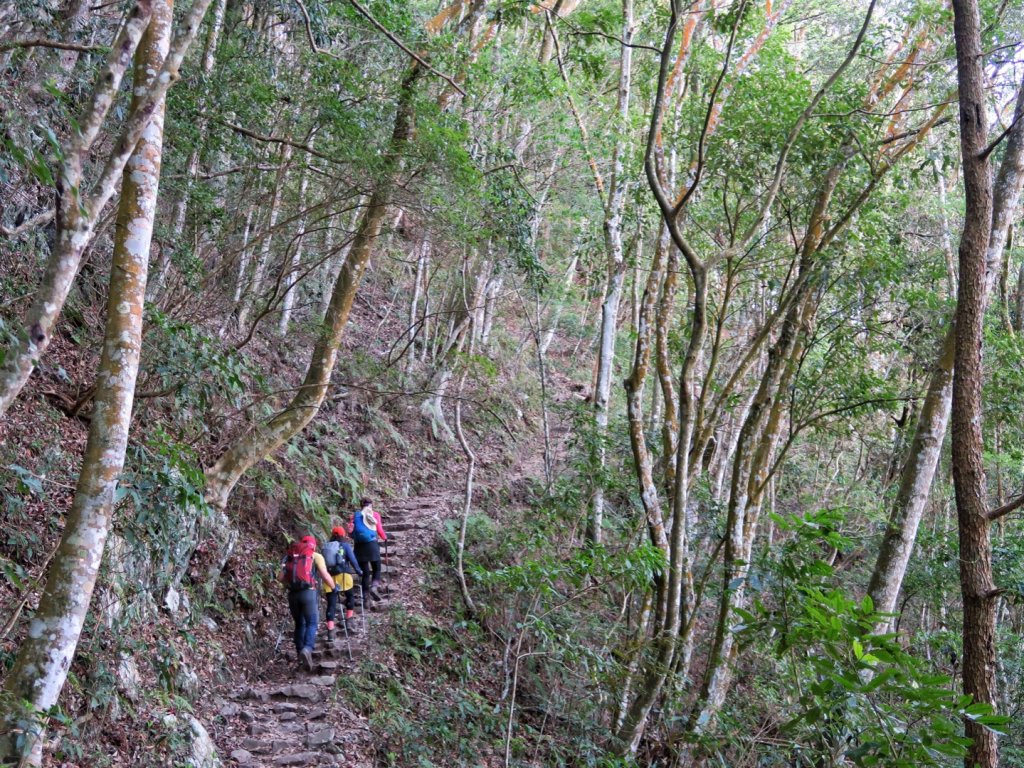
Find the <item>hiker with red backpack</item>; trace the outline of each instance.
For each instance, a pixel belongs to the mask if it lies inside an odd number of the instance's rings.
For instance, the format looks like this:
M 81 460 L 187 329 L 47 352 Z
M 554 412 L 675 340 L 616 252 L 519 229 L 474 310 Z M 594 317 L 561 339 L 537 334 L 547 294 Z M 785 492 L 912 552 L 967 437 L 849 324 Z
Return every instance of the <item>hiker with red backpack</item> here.
M 351 542 L 346 535 L 345 528 L 333 527 L 331 539 L 323 546 L 323 555 L 328 572 L 333 576 L 335 588 L 327 593 L 327 625 L 329 636 L 333 636 L 338 605 L 341 595 L 345 600 L 345 620 L 351 619 L 354 615 L 355 601 L 355 576 L 363 577 L 363 572 L 354 553 Z
M 382 598 L 377 589 L 380 581 L 381 568 L 380 541 L 388 541 L 379 517 L 372 508 L 372 500 L 364 497 L 360 502 L 360 509 L 355 512 L 347 528 L 355 544 L 354 551 L 362 572 L 362 591 L 364 601 L 371 599 L 379 602 Z M 375 607 L 371 602 L 370 609 L 375 611 Z
M 334 590 L 334 582 L 326 567 L 323 556 L 316 552 L 316 539 L 312 536 L 305 536 L 290 545 L 279 579 L 288 589 L 288 603 L 295 625 L 293 637 L 299 662 L 305 665 L 308 671 L 313 672 L 312 653 L 315 643 L 318 621 L 318 581 L 322 581 L 328 590 Z

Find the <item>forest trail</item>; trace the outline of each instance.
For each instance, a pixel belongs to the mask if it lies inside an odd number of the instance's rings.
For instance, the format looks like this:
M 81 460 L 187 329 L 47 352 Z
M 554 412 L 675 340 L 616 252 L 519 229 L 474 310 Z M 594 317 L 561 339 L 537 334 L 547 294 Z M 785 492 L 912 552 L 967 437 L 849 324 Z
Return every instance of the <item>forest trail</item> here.
M 382 547 L 383 576 L 381 590 L 385 597 L 379 611 L 357 609 L 348 626 L 348 638 L 340 621 L 333 644 L 329 643 L 323 616 L 323 600 L 313 674 L 297 667 L 291 640 L 292 623 L 283 597 L 270 607 L 283 629 L 279 644 L 277 636 L 260 638 L 266 660 L 241 687 L 236 679 L 215 695 L 216 708 L 207 722 L 223 765 L 266 766 L 345 766 L 349 768 L 372 768 L 380 745 L 366 718 L 349 708 L 336 685 L 339 677 L 366 673 L 360 669 L 363 659 L 375 660 L 375 641 L 390 631 L 392 605 L 413 613 L 423 613 L 424 562 L 440 532 L 444 516 L 457 507 L 460 500 L 457 493 L 434 493 L 380 504 L 383 520 L 389 539 L 385 554 Z

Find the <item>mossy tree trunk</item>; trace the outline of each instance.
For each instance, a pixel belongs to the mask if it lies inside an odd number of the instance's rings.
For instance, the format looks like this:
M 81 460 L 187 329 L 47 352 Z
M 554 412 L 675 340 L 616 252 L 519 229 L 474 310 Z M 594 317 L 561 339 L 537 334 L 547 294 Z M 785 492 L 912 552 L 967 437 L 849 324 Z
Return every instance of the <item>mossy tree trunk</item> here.
M 8 735 L 0 745 L 0 762 L 24 760 L 35 766 L 41 759 L 41 734 L 47 711 L 56 704 L 78 644 L 97 579 L 110 526 L 118 480 L 124 464 L 141 349 L 144 305 L 150 246 L 157 201 L 163 136 L 163 99 L 154 107 L 151 118 L 125 168 L 116 226 L 103 349 L 96 382 L 95 403 L 83 465 L 59 548 L 48 575 L 44 593 L 4 686 L 6 710 L 1 717 Z M 169 0 L 154 0 L 151 19 L 137 50 L 135 69 L 135 108 L 158 77 L 169 47 L 173 11 Z

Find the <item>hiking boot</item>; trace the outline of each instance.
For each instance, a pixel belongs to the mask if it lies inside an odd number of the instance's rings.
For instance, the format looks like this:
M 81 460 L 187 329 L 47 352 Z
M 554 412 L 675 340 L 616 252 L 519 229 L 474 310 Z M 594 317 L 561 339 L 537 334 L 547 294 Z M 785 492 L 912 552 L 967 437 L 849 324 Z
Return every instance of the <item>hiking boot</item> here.
M 308 672 L 314 672 L 314 667 L 312 654 L 309 648 L 304 648 L 301 654 L 303 663 Z
M 348 608 L 345 612 L 345 619 L 348 620 L 352 619 L 354 616 L 354 610 Z
M 373 585 L 369 590 L 371 597 L 378 601 L 383 599 L 378 589 L 377 585 Z

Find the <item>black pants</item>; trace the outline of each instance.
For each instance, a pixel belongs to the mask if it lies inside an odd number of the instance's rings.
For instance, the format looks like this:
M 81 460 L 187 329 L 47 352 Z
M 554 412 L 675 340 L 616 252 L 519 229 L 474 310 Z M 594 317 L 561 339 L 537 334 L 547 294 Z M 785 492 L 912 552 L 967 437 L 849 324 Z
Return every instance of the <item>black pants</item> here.
M 344 595 L 344 605 L 346 610 L 354 610 L 356 605 L 355 594 L 355 587 L 342 592 L 338 587 L 331 591 L 333 592 L 327 593 L 327 604 L 326 621 L 335 621 L 338 612 L 337 609 L 340 595 Z M 355 577 L 353 573 L 353 584 Z
M 381 571 L 380 549 L 379 542 L 356 542 L 354 552 L 363 574 L 362 579 L 362 588 L 365 599 L 369 599 L 369 590 L 379 584 Z

